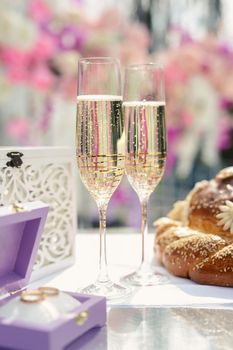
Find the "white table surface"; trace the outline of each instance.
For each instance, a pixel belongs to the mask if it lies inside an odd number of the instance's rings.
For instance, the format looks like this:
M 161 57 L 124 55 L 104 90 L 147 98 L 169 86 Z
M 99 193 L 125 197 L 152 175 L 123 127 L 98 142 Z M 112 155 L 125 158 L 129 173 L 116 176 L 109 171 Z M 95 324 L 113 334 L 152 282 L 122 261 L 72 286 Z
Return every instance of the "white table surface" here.
M 160 266 L 156 265 L 153 253 L 153 245 L 154 235 L 150 232 L 148 242 L 150 247 L 149 251 L 151 263 L 157 270 L 165 275 L 169 278 L 168 283 L 153 287 L 135 288 L 131 296 L 124 300 L 114 302 L 114 304 L 126 306 L 158 306 L 162 307 L 175 306 L 185 306 L 219 308 L 233 308 L 233 288 L 228 288 L 211 286 L 199 285 L 187 279 L 177 278 L 168 274 L 166 270 Z M 33 283 L 32 287 L 41 284 L 56 287 L 68 291 L 76 291 L 81 288 L 94 281 L 98 270 L 99 244 L 99 236 L 98 231 L 78 233 L 76 241 L 76 263 L 72 266 L 66 269 L 37 282 Z M 125 230 L 118 233 L 107 232 L 107 252 L 109 271 L 110 276 L 116 281 L 122 276 L 133 271 L 137 267 L 140 262 L 141 250 L 141 238 L 140 234 L 129 233 Z
M 108 305 L 107 324 L 101 328 L 96 328 L 86 333 L 69 346 L 66 350 L 120 350 L 156 350 L 172 350 L 176 349 L 183 350 L 232 350 L 233 338 L 232 329 L 233 305 L 233 289 L 198 285 L 186 279 L 176 278 L 168 274 L 165 269 L 154 265 L 158 270 L 168 276 L 169 283 L 153 287 L 137 288 L 129 298 Z M 68 291 L 74 291 L 85 286 L 96 278 L 98 266 L 99 244 L 99 236 L 97 231 L 90 233 L 77 233 L 76 253 L 77 252 L 75 265 L 43 280 L 35 282 L 35 286 L 42 285 L 53 286 Z M 141 235 L 121 231 L 117 234 L 108 232 L 107 237 L 107 245 L 109 272 L 112 278 L 116 279 L 132 271 L 140 263 L 141 247 Z M 154 234 L 149 234 L 150 257 L 152 264 L 154 263 L 153 254 L 153 244 Z

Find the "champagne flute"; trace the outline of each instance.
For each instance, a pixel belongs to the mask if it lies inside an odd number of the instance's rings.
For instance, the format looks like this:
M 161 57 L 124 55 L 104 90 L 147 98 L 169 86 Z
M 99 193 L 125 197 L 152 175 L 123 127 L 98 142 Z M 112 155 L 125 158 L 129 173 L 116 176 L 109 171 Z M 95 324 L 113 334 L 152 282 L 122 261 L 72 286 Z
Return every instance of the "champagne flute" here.
M 163 176 L 166 159 L 166 138 L 165 115 L 165 104 L 163 74 L 162 68 L 154 63 L 149 64 L 131 65 L 126 68 L 124 85 L 123 102 L 123 111 L 125 119 L 125 138 L 126 150 L 125 167 L 127 176 L 130 183 L 133 188 L 138 195 L 141 207 L 141 220 L 142 250 L 141 263 L 137 270 L 131 274 L 123 277 L 122 281 L 130 285 L 142 286 L 153 285 L 164 282 L 165 277 L 155 273 L 152 268 L 148 260 L 148 247 L 147 236 L 148 232 L 147 215 L 147 210 L 149 198 Z
M 110 279 L 107 266 L 106 245 L 106 211 L 110 198 L 120 182 L 124 172 L 124 151 L 123 132 L 124 126 L 123 122 L 122 105 L 120 67 L 118 60 L 110 57 L 80 58 L 78 68 L 78 85 L 77 108 L 76 137 L 76 142 L 77 162 L 81 178 L 84 184 L 95 200 L 99 210 L 100 230 L 100 243 L 99 272 L 96 281 L 82 290 L 82 292 L 89 294 L 103 295 L 110 299 L 121 297 L 129 293 L 129 289 L 114 282 Z

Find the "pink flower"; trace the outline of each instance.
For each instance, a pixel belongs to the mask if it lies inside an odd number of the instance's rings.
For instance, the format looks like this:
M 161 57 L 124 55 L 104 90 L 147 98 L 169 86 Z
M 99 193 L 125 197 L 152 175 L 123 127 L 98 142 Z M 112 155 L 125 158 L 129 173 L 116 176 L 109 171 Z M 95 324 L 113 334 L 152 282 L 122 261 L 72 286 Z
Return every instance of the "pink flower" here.
M 24 143 L 24 145 L 26 140 L 27 140 L 29 133 L 29 122 L 26 118 L 22 117 L 17 118 L 19 119 L 10 120 L 6 125 L 6 133 L 10 136 L 17 139 L 20 143 Z
M 220 121 L 219 129 L 218 148 L 221 150 L 227 149 L 231 145 L 231 141 L 230 132 L 232 128 L 231 123 L 231 118 L 228 117 L 224 115 L 222 115 Z
M 23 68 L 25 68 L 30 63 L 31 59 L 31 53 L 28 51 L 24 51 L 14 47 L 13 47 L 6 46 L 1 49 L 1 58 L 5 64 L 5 65 L 9 67 L 10 66 L 14 68 L 18 67 Z
M 96 22 L 91 24 L 93 29 L 100 30 L 105 30 L 110 31 L 108 30 L 122 31 L 122 29 L 125 25 L 125 18 L 120 11 L 113 7 L 114 8 L 109 8 L 102 13 L 102 14 Z
M 192 122 L 193 118 L 190 112 L 185 110 L 184 108 L 184 110 L 180 112 L 180 116 L 181 118 L 182 124 L 184 127 L 188 127 Z
M 43 61 L 47 60 L 55 55 L 57 46 L 56 40 L 54 38 L 50 37 L 47 35 L 41 34 L 35 44 L 34 47 L 31 52 L 31 55 L 34 61 Z
M 138 23 L 130 23 L 127 27 L 124 34 L 127 42 L 136 44 L 138 46 L 138 50 L 139 48 L 144 49 L 147 51 L 148 47 L 150 44 L 151 39 L 148 31 L 145 26 L 142 25 Z
M 47 67 L 43 65 L 40 65 L 36 67 L 32 73 L 30 79 L 31 85 L 35 88 L 39 90 L 48 90 L 52 87 L 54 80 L 52 74 L 48 69 Z
M 15 48 L 6 46 L 2 48 L 1 53 L 1 58 L 5 65 L 6 69 L 6 73 L 9 80 L 14 83 L 19 83 L 23 82 L 28 81 L 29 77 L 28 69 L 30 66 L 32 61 L 32 57 L 30 52 L 29 51 L 25 51 Z
M 77 93 L 77 83 L 76 78 L 66 75 L 64 75 L 62 80 L 60 81 L 59 90 L 60 95 L 66 100 L 71 99 L 73 101 Z
M 46 17 L 50 16 L 51 11 L 50 10 L 47 4 L 42 0 L 31 0 L 29 3 L 29 13 L 33 20 L 34 19 L 36 21 L 43 21 Z
M 128 63 L 133 63 L 137 62 L 138 63 L 142 63 L 147 61 L 147 52 L 146 54 L 145 50 L 139 50 L 138 47 L 137 43 L 127 42 L 126 44 L 125 42 L 121 44 L 119 48 L 119 53 L 120 59 L 123 65 L 130 64 Z
M 186 75 L 184 71 L 179 66 L 176 62 L 171 62 L 165 69 L 165 73 L 164 71 L 165 77 L 165 82 L 168 87 L 171 85 L 172 86 L 177 83 L 184 83 L 186 79 Z
M 27 69 L 15 67 L 10 67 L 7 72 L 7 76 L 10 82 L 14 83 L 18 83 L 27 82 L 29 79 L 29 75 Z

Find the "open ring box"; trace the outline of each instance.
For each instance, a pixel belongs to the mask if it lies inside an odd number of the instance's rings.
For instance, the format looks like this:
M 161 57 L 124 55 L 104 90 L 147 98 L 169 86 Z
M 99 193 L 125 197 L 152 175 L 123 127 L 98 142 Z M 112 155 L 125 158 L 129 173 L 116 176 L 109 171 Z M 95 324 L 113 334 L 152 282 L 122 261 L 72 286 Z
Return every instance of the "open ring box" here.
M 19 207 L 10 206 L 0 207 L 0 309 L 14 298 L 18 297 L 27 287 L 36 257 L 41 237 L 48 211 L 48 206 L 42 202 L 35 202 L 25 203 Z M 81 303 L 75 308 L 49 323 L 43 324 L 39 324 L 22 320 L 17 320 L 0 317 L 0 349 L 41 350 L 59 350 L 66 349 L 67 346 L 78 339 L 82 334 L 95 327 L 100 327 L 106 324 L 106 299 L 103 297 L 91 296 L 75 293 L 70 293 L 66 292 Z

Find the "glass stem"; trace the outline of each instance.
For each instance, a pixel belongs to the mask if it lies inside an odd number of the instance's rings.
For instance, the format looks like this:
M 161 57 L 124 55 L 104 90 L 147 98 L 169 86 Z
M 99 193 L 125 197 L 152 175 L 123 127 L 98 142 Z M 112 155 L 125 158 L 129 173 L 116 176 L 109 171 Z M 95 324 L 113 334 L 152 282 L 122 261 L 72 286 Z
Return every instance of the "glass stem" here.
M 147 199 L 141 201 L 141 225 L 142 243 L 142 250 L 141 263 L 141 267 L 145 266 L 147 257 L 147 247 L 148 229 L 148 222 L 147 217 L 148 205 L 148 201 Z
M 107 283 L 109 280 L 109 278 L 107 266 L 106 244 L 106 214 L 107 206 L 103 205 L 104 206 L 99 207 L 99 216 L 100 222 L 99 226 L 100 232 L 100 246 L 99 265 L 99 272 L 98 277 L 97 279 L 99 283 Z

